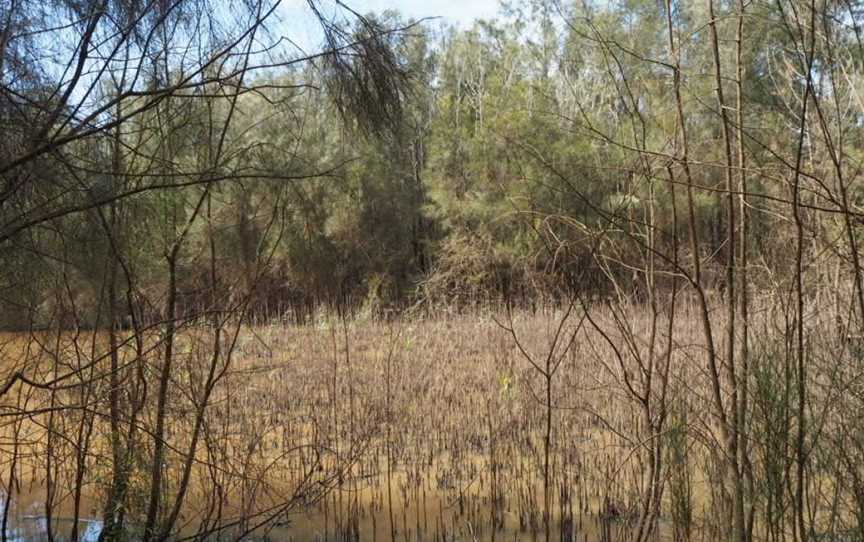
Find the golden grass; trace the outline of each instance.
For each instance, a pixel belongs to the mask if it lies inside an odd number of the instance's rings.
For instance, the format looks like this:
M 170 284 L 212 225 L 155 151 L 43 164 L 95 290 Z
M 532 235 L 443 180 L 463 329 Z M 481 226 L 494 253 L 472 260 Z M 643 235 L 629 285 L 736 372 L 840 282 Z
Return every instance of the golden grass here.
M 393 532 L 398 540 L 496 540 L 535 539 L 543 533 L 543 379 L 528 363 L 503 325 L 512 325 L 525 349 L 540 359 L 546 354 L 562 310 L 537 313 L 449 315 L 392 321 L 322 319 L 306 327 L 270 323 L 242 328 L 229 369 L 207 407 L 206 438 L 196 452 L 197 462 L 181 520 L 184 534 L 191 534 L 218 502 L 224 519 L 245 517 L 285 502 L 293 502 L 290 512 L 269 535 L 274 539 L 390 539 Z M 615 539 L 630 537 L 646 480 L 645 445 L 653 436 L 623 381 L 639 377 L 632 359 L 621 365 L 596 330 L 584 325 L 553 380 L 553 425 L 551 443 L 551 528 L 555 539 L 572 535 L 589 541 L 602 538 L 604 528 L 618 533 Z M 687 417 L 670 419 L 664 430 L 684 432 L 689 462 L 664 471 L 664 484 L 683 469 L 689 474 L 695 527 L 717 521 L 717 479 L 709 451 L 716 445 L 699 328 L 690 309 L 682 307 L 676 321 L 668 403 Z M 175 490 L 194 415 L 191 398 L 206 358 L 206 328 L 184 330 L 169 408 L 168 495 Z M 9 412 L 2 452 L 7 459 L 16 441 L 18 450 L 14 517 L 32 514 L 44 503 L 46 415 L 15 417 Z M 84 516 L 99 516 L 110 471 L 104 381 L 87 401 L 91 412 L 97 412 L 87 460 Z M 53 359 L 24 336 L 3 336 L 3 354 L 45 379 L 53 370 Z M 70 516 L 71 457 L 78 443 L 64 438 L 54 442 L 63 460 L 55 505 L 58 515 Z M 143 513 L 149 439 L 143 437 L 129 502 L 132 518 Z M 66 360 L 88 360 L 105 347 L 101 336 L 87 354 L 80 348 L 94 339 L 64 335 L 56 344 Z M 58 431 L 71 436 L 84 411 L 71 408 L 54 419 Z M 648 313 L 635 307 L 629 321 L 636 339 L 647 341 Z M 671 536 L 669 490 L 665 493 L 658 536 Z M 618 342 L 612 315 L 600 308 L 594 320 Z M 82 391 L 73 387 L 54 398 L 66 405 L 77 404 Z M 29 409 L 47 406 L 47 393 L 40 391 L 27 400 Z M 153 405 L 148 403 L 142 425 L 145 433 L 152 425 Z M 657 355 L 667 339 L 661 332 Z M 8 459 L 0 467 L 8 478 Z M 148 370 L 158 367 L 155 354 Z M 255 526 L 251 518 L 239 527 Z

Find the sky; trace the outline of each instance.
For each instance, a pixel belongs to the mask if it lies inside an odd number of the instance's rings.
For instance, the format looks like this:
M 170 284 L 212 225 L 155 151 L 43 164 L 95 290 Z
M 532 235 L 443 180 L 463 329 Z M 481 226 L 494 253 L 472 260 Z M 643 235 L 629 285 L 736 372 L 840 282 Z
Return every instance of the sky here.
M 431 24 L 451 24 L 464 28 L 470 27 L 475 20 L 482 18 L 492 18 L 499 12 L 499 0 L 342 0 L 343 3 L 359 13 L 364 14 L 371 12 L 379 13 L 391 9 L 399 11 L 405 19 L 419 19 L 427 17 L 441 17 L 439 21 Z M 320 28 L 313 22 L 305 0 L 290 0 L 282 5 L 286 8 L 282 12 L 283 20 L 288 24 L 286 29 L 290 39 L 303 49 L 310 50 L 320 43 Z M 319 5 L 332 8 L 335 3 L 331 0 L 323 0 Z
M 448 22 L 458 24 L 463 27 L 468 26 L 475 20 L 479 18 L 490 18 L 496 14 L 499 4 L 498 0 L 347 0 L 343 0 L 348 5 L 361 13 L 370 11 L 379 12 L 388 9 L 396 9 L 407 17 L 419 19 L 423 17 L 440 16 Z

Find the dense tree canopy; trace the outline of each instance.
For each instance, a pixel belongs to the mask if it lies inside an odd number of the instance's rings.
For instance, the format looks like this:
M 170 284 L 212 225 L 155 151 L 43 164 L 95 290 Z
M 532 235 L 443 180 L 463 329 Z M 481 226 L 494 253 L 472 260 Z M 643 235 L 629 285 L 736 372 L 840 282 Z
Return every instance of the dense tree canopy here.
M 436 299 L 464 304 L 499 299 L 556 298 L 571 287 L 601 292 L 596 245 L 621 240 L 601 259 L 623 261 L 644 249 L 646 230 L 629 219 L 653 213 L 658 243 L 670 242 L 672 187 L 664 176 L 676 157 L 676 102 L 671 79 L 678 62 L 692 173 L 698 189 L 692 196 L 700 246 L 710 274 L 725 250 L 721 129 L 713 101 L 712 59 L 702 4 L 673 5 L 676 46 L 673 59 L 667 50 L 665 11 L 649 1 L 575 5 L 535 1 L 463 30 L 427 24 L 409 25 L 395 13 L 365 16 L 355 33 L 325 25 L 328 45 L 346 54 L 275 61 L 286 53 L 243 44 L 253 31 L 268 36 L 268 28 L 247 30 L 273 6 L 253 6 L 232 24 L 246 33 L 232 33 L 230 19 L 215 18 L 221 7 L 111 3 L 45 5 L 38 14 L 32 4 L 10 6 L 4 41 L 5 165 L 3 294 L 7 327 L 46 320 L 53 296 L 50 274 L 61 262 L 45 256 L 66 251 L 62 264 L 84 306 L 95 306 L 106 252 L 104 204 L 110 203 L 118 232 L 136 239 L 133 262 L 143 278 L 196 204 L 197 185 L 214 180 L 208 194 L 225 266 L 239 277 L 258 255 L 270 254 L 256 297 L 256 311 L 304 314 L 318 305 L 403 306 Z M 789 204 L 783 169 L 794 165 L 806 43 L 799 6 L 761 3 L 748 7 L 747 38 L 741 47 L 743 144 L 755 174 L 749 175 L 752 244 L 767 261 L 759 280 L 774 281 L 788 241 L 777 228 L 777 208 Z M 854 210 L 858 198 L 855 177 L 860 124 L 857 110 L 858 14 L 853 6 L 841 3 L 822 10 L 824 28 L 814 46 L 814 95 L 822 106 L 806 139 L 806 205 L 815 210 Z M 49 41 L 51 26 L 76 17 L 89 54 L 74 55 L 77 42 Z M 734 40 L 736 7 L 721 5 L 718 26 L 724 44 Z M 201 270 L 189 251 L 181 290 L 192 292 Z M 816 237 L 836 235 L 840 213 L 819 222 Z M 362 33 L 411 26 L 370 46 Z M 392 90 L 375 69 L 401 74 L 408 86 Z M 380 60 L 374 70 L 352 69 L 353 56 Z M 630 284 L 635 276 L 619 265 L 604 266 Z M 720 60 L 733 67 L 737 50 L 723 46 Z M 192 245 L 202 242 L 203 229 L 194 225 L 187 234 Z M 140 288 L 160 290 L 159 273 L 154 273 Z M 215 117 L 226 124 L 222 134 L 212 131 Z M 162 33 L 163 19 L 173 21 L 173 34 Z M 735 94 L 730 74 L 726 96 Z M 226 100 L 226 87 L 240 91 Z

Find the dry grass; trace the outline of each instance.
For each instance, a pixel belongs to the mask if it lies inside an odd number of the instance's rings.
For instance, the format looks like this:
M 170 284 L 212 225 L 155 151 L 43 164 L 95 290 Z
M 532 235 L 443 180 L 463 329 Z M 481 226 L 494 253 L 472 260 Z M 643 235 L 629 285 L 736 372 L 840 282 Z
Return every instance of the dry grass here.
M 202 519 L 221 505 L 221 518 L 241 518 L 226 534 L 253 527 L 276 505 L 291 502 L 266 529 L 272 539 L 516 540 L 541 538 L 544 530 L 543 453 L 543 382 L 501 324 L 512 325 L 524 349 L 538 356 L 545 356 L 562 313 L 488 313 L 390 321 L 324 319 L 303 328 L 269 323 L 242 329 L 230 369 L 216 391 L 207 410 L 206 441 L 199 447 L 192 485 L 181 520 L 184 534 L 194 534 Z M 694 314 L 682 306 L 675 324 L 668 403 L 673 414 L 658 437 L 646 427 L 638 404 L 626 392 L 625 379 L 638 378 L 636 365 L 618 364 L 609 346 L 593 328 L 582 326 L 553 381 L 553 426 L 551 444 L 552 530 L 554 539 L 626 539 L 633 533 L 646 480 L 645 450 L 651 438 L 663 438 L 669 464 L 664 471 L 665 494 L 657 537 L 672 537 L 673 506 L 685 491 L 694 529 L 708 530 L 716 524 L 722 500 L 711 452 L 716 445 L 700 336 Z M 12 508 L 19 522 L 44 506 L 45 414 L 7 422 L 3 456 L 11 457 L 12 429 L 17 428 L 19 488 Z M 97 414 L 88 456 L 84 515 L 97 516 L 109 473 L 108 421 Z M 175 486 L 192 422 L 192 397 L 179 392 L 171 396 L 167 468 L 170 487 Z M 174 384 L 177 390 L 193 390 L 198 379 L 206 329 L 185 330 Z M 129 504 L 133 517 L 143 509 L 148 442 L 143 439 Z M 50 358 L 26 351 L 23 337 L 6 337 L 4 353 L 24 357 L 31 366 L 49 366 Z M 648 314 L 636 307 L 629 321 L 635 337 L 647 342 Z M 594 320 L 617 341 L 612 315 L 598 308 Z M 56 424 L 71 435 L 80 412 L 69 409 Z M 70 492 L 61 490 L 55 500 L 58 515 L 69 517 Z M 54 400 L 74 404 L 80 392 L 73 387 Z M 70 457 L 78 443 L 62 439 L 54 443 Z M 104 408 L 104 388 L 90 398 L 93 409 Z M 70 487 L 71 467 L 63 466 L 60 487 Z M 47 399 L 33 395 L 29 408 Z M 64 353 L 76 352 L 69 337 Z

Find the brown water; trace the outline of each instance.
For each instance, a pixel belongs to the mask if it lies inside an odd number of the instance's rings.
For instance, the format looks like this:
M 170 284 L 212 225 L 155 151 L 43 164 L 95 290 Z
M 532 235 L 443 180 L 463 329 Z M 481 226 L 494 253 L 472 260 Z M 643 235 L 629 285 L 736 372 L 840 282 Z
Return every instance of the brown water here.
M 543 410 L 534 397 L 540 380 L 522 361 L 511 342 L 492 321 L 473 318 L 462 321 L 430 321 L 404 327 L 395 333 L 384 323 L 357 324 L 346 339 L 331 327 L 286 328 L 272 325 L 242 334 L 232 368 L 214 394 L 208 412 L 208 427 L 217 445 L 200 448 L 183 514 L 181 535 L 192 535 L 216 480 L 226 488 L 224 521 L 236 516 L 246 502 L 250 513 L 278 504 L 283 496 L 302 495 L 272 529 L 253 533 L 258 539 L 293 540 L 506 541 L 545 540 L 543 481 Z M 631 406 L 601 381 L 605 370 L 591 361 L 590 350 L 562 366 L 556 380 L 556 408 L 552 434 L 550 539 L 560 540 L 625 540 L 632 532 L 639 486 L 643 475 L 638 446 L 612 433 L 597 422 L 597 411 L 623 435 L 640 435 L 639 421 Z M 9 518 L 10 540 L 44 540 L 45 521 L 41 482 L 45 447 L 44 418 L 25 427 L 19 470 L 22 487 Z M 103 458 L 89 467 L 80 531 L 84 541 L 98 536 L 101 500 L 98 488 L 110 474 Z M 168 435 L 172 450 L 184 450 L 190 433 L 190 408 L 185 395 L 173 394 Z M 53 531 L 67 537 L 72 525 L 68 487 L 61 487 Z M 177 381 L 194 377 L 183 365 L 196 354 L 194 335 L 178 343 Z M 524 322 L 527 347 L 543 351 L 547 323 L 538 319 Z M 105 420 L 97 417 L 91 450 L 92 457 L 110 458 Z M 177 481 L 182 457 L 173 451 L 166 459 L 166 477 Z M 321 473 L 302 483 L 303 473 L 318 460 Z M 216 454 L 222 470 L 215 474 L 204 465 Z M 77 410 L 59 421 L 74 430 Z M 657 540 L 668 538 L 667 522 L 662 517 Z M 146 469 L 140 469 L 138 486 L 147 489 Z M 604 513 L 607 497 L 618 513 Z M 74 391 L 59 399 L 74 404 Z M 320 499 L 319 483 L 331 489 Z M 307 450 L 322 449 L 320 461 Z M 130 517 L 140 517 L 143 510 L 130 510 Z M 236 534 L 226 531 L 222 539 L 229 540 Z

